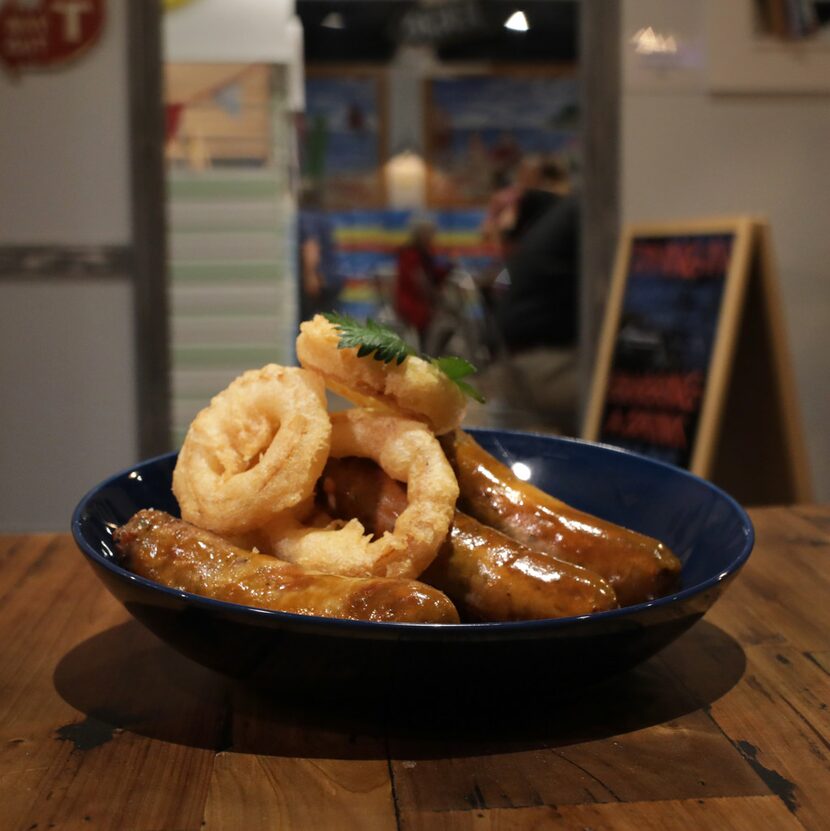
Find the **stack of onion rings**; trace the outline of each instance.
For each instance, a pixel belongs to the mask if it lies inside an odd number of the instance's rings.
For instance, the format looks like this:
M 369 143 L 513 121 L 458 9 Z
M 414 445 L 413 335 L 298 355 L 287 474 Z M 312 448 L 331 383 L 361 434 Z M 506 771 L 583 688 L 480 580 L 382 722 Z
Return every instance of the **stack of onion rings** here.
M 324 384 L 318 376 L 299 368 L 286 368 L 271 364 L 261 369 L 245 372 L 212 400 L 210 405 L 199 413 L 189 428 L 173 475 L 173 490 L 181 509 L 182 519 L 214 533 L 236 535 L 261 528 L 282 512 L 290 511 L 311 496 L 328 457 L 330 446 L 331 426 L 326 408 Z
M 392 531 L 373 541 L 356 518 L 339 528 L 330 527 L 321 529 L 303 526 L 296 515 L 280 515 L 265 530 L 268 548 L 280 558 L 303 566 L 313 571 L 359 577 L 375 576 L 416 578 L 429 566 L 449 531 L 459 492 L 456 478 L 436 438 L 422 423 L 364 409 L 354 409 L 332 415 L 331 457 L 362 457 L 372 459 L 392 478 L 407 483 L 408 506 L 399 516 Z
M 338 330 L 322 316 L 317 314 L 311 321 L 302 322 L 296 344 L 298 358 L 303 367 L 320 374 L 328 387 L 359 406 L 383 409 L 405 417 L 427 423 L 436 435 L 447 433 L 460 425 L 466 411 L 466 400 L 462 391 L 442 372 L 430 363 L 416 356 L 410 356 L 401 364 L 389 363 L 358 357 L 356 348 L 340 349 Z
M 185 521 L 317 572 L 348 576 L 416 578 L 431 564 L 449 531 L 459 493 L 456 477 L 435 435 L 456 428 L 464 413 L 464 395 L 446 375 L 427 361 L 410 355 L 401 365 L 357 357 L 357 349 L 340 349 L 337 329 L 320 315 L 302 325 L 296 348 L 304 369 L 270 366 L 246 372 L 215 397 L 191 424 L 174 471 L 173 488 Z M 375 540 L 356 519 L 343 524 L 314 513 L 314 489 L 329 456 L 336 458 L 355 456 L 374 460 L 391 478 L 407 484 L 408 503 L 390 532 Z M 331 415 L 326 411 L 324 384 L 370 406 Z

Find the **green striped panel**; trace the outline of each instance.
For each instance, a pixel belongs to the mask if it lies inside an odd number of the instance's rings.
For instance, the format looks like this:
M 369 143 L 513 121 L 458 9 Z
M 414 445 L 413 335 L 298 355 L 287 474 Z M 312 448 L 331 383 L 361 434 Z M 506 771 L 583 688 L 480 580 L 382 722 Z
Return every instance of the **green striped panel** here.
M 173 235 L 208 234 L 214 235 L 247 234 L 265 234 L 279 238 L 282 234 L 277 222 L 281 217 L 276 214 L 270 221 L 263 219 L 261 225 L 225 225 L 221 226 L 208 224 L 200 225 L 196 222 L 192 224 L 170 224 L 169 229 Z
M 286 363 L 286 357 L 279 345 L 275 343 L 266 345 L 237 345 L 173 346 L 172 351 L 173 364 L 177 370 L 186 369 L 195 369 L 240 368 L 244 369 L 260 367 L 268 363 Z
M 257 298 L 254 305 L 247 307 L 243 305 L 229 306 L 224 306 L 208 309 L 175 309 L 175 319 L 189 320 L 199 318 L 224 318 L 240 317 L 258 320 L 268 318 L 273 319 L 276 327 L 283 321 L 276 310 L 262 305 L 262 298 Z
M 219 262 L 212 261 L 208 262 L 172 262 L 170 269 L 171 278 L 175 282 L 225 283 L 235 284 L 241 281 L 252 282 L 271 282 L 276 285 L 285 275 L 284 263 L 276 261 L 263 261 Z
M 247 199 L 277 198 L 281 197 L 285 188 L 284 184 L 274 178 L 248 179 L 180 179 L 170 178 L 168 182 L 168 198 L 181 199 L 249 198 Z

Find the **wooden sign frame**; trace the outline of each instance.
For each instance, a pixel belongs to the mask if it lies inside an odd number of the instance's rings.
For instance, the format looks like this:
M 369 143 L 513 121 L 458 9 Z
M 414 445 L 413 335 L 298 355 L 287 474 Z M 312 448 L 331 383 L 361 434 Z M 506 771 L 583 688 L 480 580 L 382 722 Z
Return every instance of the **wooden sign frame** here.
M 797 403 L 793 373 L 789 357 L 769 226 L 765 221 L 747 215 L 680 222 L 631 224 L 625 228 L 619 243 L 582 436 L 591 441 L 600 440 L 608 387 L 626 291 L 633 244 L 637 239 L 727 234 L 733 239 L 694 439 L 688 468 L 694 473 L 717 482 L 746 504 L 810 501 L 812 492 Z

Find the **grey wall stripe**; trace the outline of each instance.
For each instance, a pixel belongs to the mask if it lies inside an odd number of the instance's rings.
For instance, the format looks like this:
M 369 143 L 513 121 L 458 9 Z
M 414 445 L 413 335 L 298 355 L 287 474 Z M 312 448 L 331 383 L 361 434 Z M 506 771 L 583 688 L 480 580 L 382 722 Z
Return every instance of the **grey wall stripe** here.
M 0 245 L 0 278 L 31 279 L 82 278 L 103 278 L 128 276 L 132 268 L 132 252 L 130 246 L 78 246 L 56 245 Z

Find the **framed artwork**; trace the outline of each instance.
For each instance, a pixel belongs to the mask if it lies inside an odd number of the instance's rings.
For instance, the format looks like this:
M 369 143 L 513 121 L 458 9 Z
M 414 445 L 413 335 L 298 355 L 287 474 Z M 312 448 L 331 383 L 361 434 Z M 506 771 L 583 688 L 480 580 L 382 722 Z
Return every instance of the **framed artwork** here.
M 325 207 L 329 209 L 380 207 L 386 202 L 382 166 L 387 156 L 385 89 L 385 78 L 381 71 L 372 68 L 362 69 L 350 67 L 308 68 L 306 76 L 306 107 L 300 128 L 300 156 L 303 187 L 325 194 Z
M 774 13 L 787 14 L 789 6 L 801 8 L 803 4 L 786 2 L 782 0 L 733 0 L 725 2 L 707 4 L 707 35 L 709 50 L 709 88 L 714 92 L 733 93 L 827 93 L 830 89 L 830 29 L 827 25 L 819 26 L 810 35 L 796 40 L 774 35 L 770 30 L 769 16 Z
M 510 185 L 522 158 L 531 154 L 555 158 L 569 170 L 577 166 L 579 103 L 576 74 L 569 68 L 551 68 L 526 71 L 501 70 L 497 73 L 431 79 L 425 82 L 425 154 L 428 167 L 427 196 L 429 204 L 436 207 L 460 207 L 486 204 L 492 194 Z

